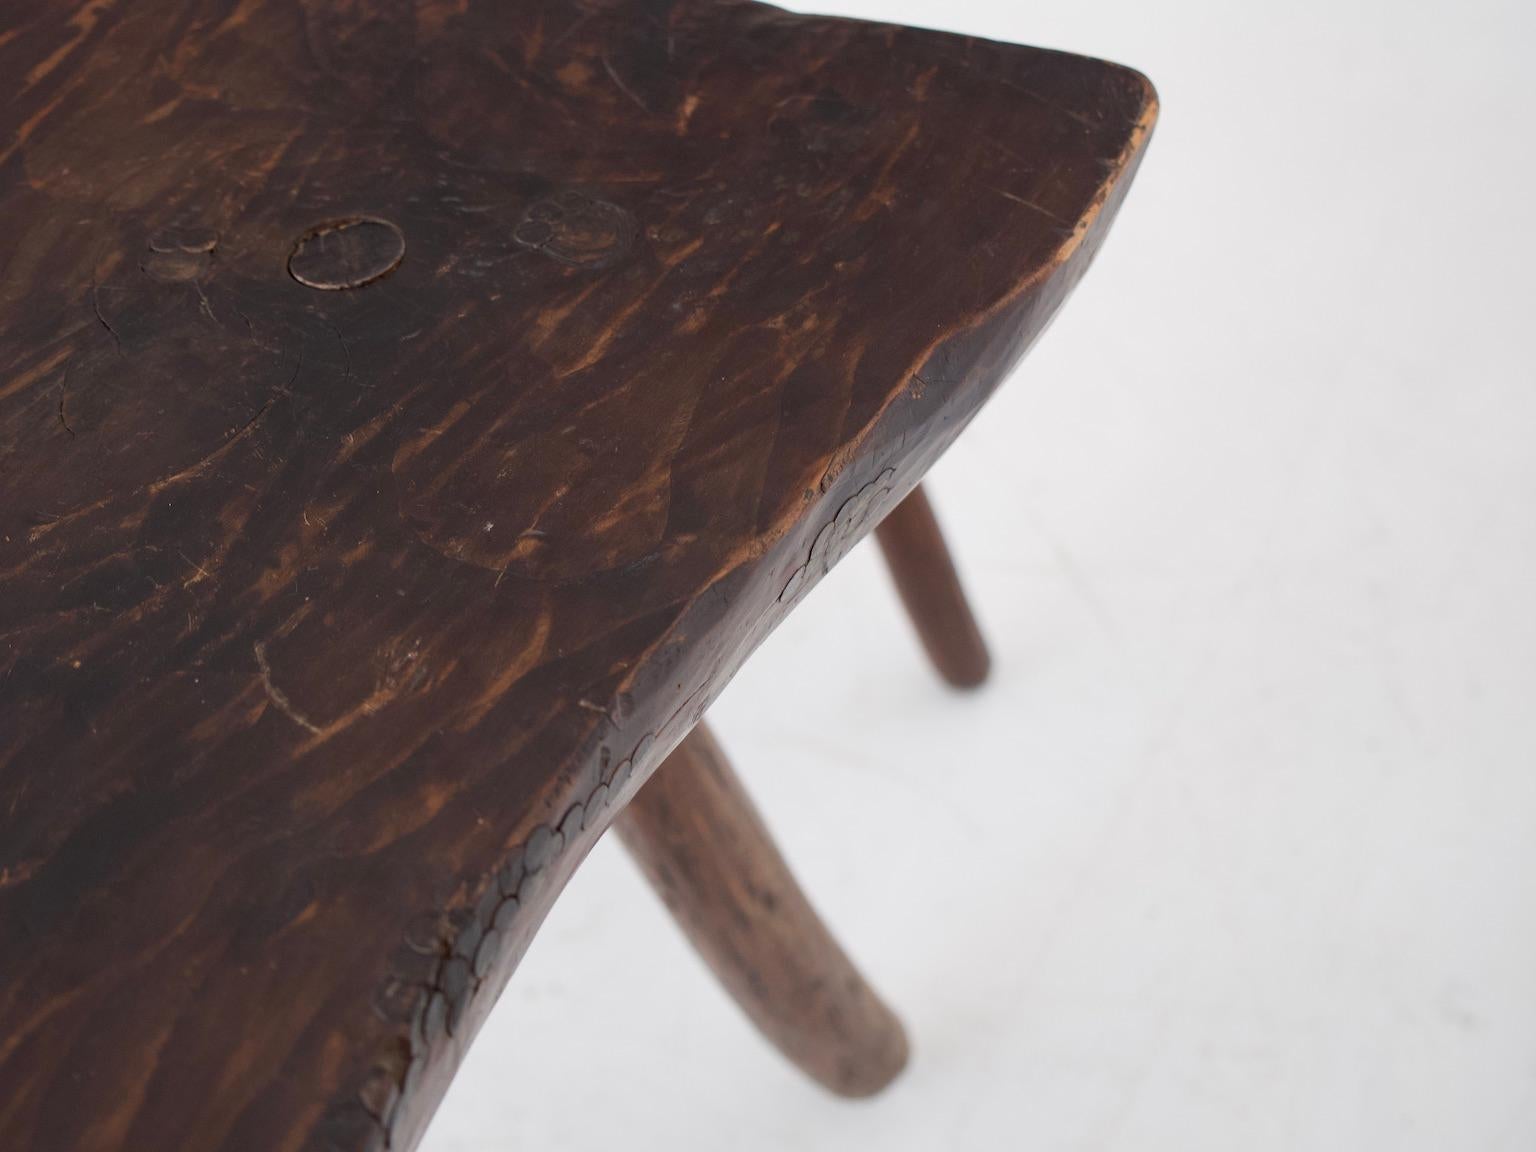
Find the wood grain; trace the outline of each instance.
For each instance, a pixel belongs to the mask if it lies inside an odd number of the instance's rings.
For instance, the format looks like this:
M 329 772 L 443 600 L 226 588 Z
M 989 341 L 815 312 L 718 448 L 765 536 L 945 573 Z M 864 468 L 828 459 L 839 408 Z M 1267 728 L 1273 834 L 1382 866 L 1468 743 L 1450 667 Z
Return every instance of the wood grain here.
M 872 24 L 799 17 L 736 0 L 8 0 L 0 9 L 0 626 L 0 1148 L 53 1152 L 411 1148 L 549 904 L 592 841 L 776 622 L 927 469 L 1035 337 L 1088 265 L 1129 182 L 1156 113 L 1151 87 L 1131 70 L 1065 55 Z

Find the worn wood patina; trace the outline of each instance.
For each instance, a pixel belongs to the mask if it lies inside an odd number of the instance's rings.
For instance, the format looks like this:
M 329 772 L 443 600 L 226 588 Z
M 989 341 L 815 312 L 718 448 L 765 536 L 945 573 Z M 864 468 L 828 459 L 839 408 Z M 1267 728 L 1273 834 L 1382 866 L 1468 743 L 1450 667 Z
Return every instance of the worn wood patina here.
M 581 857 L 768 631 L 920 479 L 1047 322 L 1089 263 L 1129 182 L 1156 113 L 1142 76 L 1096 60 L 888 26 L 800 16 L 732 0 L 5 0 L 0 23 L 0 1148 L 17 1152 L 411 1149 L 536 927 Z

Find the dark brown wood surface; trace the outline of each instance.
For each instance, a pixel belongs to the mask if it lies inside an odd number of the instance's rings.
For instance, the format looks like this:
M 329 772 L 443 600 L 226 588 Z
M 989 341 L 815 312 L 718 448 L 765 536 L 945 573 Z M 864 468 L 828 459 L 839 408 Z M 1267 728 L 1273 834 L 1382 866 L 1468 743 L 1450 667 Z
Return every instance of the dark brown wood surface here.
M 0 1149 L 30 1152 L 411 1148 L 548 906 L 591 843 L 774 623 L 919 479 L 1049 319 L 1096 251 L 1152 128 L 1156 98 L 1135 72 L 1082 58 L 892 27 L 801 17 L 734 0 L 6 0 L 0 11 Z

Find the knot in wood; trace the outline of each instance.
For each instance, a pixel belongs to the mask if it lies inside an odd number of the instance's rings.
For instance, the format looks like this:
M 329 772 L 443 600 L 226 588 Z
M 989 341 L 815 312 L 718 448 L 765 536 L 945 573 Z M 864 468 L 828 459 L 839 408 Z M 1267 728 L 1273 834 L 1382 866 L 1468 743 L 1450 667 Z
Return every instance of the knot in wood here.
M 632 247 L 635 231 L 634 218 L 620 206 L 569 189 L 531 205 L 514 231 L 514 240 L 522 246 L 536 250 L 563 264 L 581 268 L 604 268 L 618 262 Z

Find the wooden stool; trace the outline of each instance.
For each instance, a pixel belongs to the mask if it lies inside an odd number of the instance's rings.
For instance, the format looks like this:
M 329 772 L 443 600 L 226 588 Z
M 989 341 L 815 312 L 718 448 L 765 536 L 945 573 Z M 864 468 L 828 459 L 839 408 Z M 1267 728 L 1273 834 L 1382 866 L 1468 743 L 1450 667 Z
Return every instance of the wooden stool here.
M 595 840 L 612 823 L 744 1010 L 792 1060 L 834 1091 L 861 1096 L 887 1084 L 907 1055 L 903 1030 L 817 921 L 701 720 L 734 669 L 841 556 L 874 527 L 932 661 L 954 685 L 980 683 L 988 658 L 918 481 L 1044 328 L 1101 243 L 1152 129 L 1156 96 L 1140 74 L 1095 60 L 892 26 L 797 16 L 738 0 L 8 0 L 0 17 L 0 961 L 0 1148 L 22 1152 L 411 1149 L 548 908 Z

